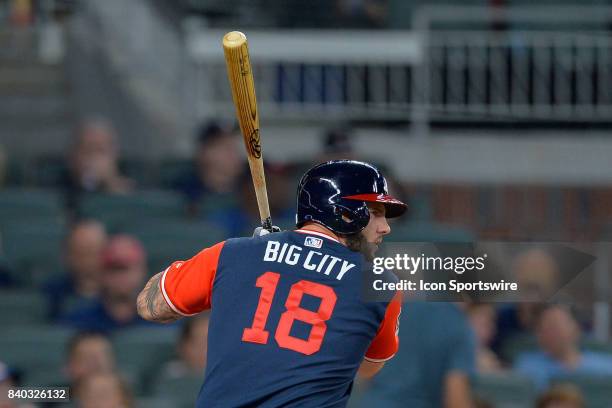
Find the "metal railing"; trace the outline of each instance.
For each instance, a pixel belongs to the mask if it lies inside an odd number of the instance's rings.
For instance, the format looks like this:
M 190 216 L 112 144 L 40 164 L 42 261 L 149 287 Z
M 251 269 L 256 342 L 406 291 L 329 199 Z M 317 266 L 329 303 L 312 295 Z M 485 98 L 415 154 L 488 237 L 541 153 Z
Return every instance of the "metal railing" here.
M 610 85 L 612 78 L 612 40 L 608 25 L 612 18 L 612 7 L 530 7 L 510 9 L 473 7 L 433 7 L 421 9 L 415 16 L 413 27 L 420 36 L 423 48 L 423 64 L 416 66 L 413 73 L 412 123 L 426 126 L 430 121 L 459 120 L 495 121 L 499 120 L 560 121 L 610 121 L 612 112 L 612 99 Z
M 260 31 L 248 33 L 250 51 L 261 114 L 263 119 L 304 119 L 319 120 L 328 118 L 407 119 L 411 73 L 409 67 L 420 61 L 420 48 L 414 36 L 408 32 L 318 31 Z M 205 117 L 234 115 L 220 40 L 225 32 L 216 30 L 196 33 L 188 39 L 188 53 L 191 57 L 189 98 L 192 102 L 194 120 Z
M 426 125 L 433 121 L 457 120 L 462 121 L 536 120 L 559 121 L 610 121 L 612 117 L 612 38 L 605 29 L 605 20 L 612 17 L 612 8 L 554 8 L 530 8 L 501 11 L 487 8 L 442 7 L 425 9 L 415 15 L 414 31 L 281 31 L 248 33 L 262 118 L 312 120 L 330 119 L 403 121 Z M 206 30 L 189 37 L 187 50 L 190 57 L 188 97 L 193 120 L 233 113 L 220 42 L 223 32 Z M 501 30 L 492 27 L 501 21 L 507 23 L 507 29 Z M 526 29 L 525 24 L 539 29 Z

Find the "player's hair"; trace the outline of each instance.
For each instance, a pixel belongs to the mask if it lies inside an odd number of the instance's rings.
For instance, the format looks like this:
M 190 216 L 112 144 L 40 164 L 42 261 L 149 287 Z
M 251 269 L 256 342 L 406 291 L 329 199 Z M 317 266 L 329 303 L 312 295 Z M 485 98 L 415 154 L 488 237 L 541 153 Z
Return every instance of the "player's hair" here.
M 86 340 L 95 339 L 100 339 L 105 341 L 111 344 L 108 336 L 101 332 L 97 331 L 81 331 L 72 336 L 68 341 L 66 347 L 66 355 L 69 359 L 71 357 L 80 343 Z

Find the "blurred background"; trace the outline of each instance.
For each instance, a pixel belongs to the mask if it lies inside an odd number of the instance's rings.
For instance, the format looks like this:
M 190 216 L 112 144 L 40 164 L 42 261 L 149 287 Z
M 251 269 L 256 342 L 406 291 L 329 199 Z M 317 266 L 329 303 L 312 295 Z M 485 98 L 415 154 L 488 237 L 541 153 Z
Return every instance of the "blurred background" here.
M 610 304 L 612 293 L 612 2 L 606 0 L 461 0 L 451 5 L 441 1 L 405 0 L 127 0 L 0 0 L 0 391 L 0 407 L 37 406 L 1 400 L 7 388 L 17 386 L 70 385 L 75 407 L 193 407 L 205 367 L 206 315 L 163 327 L 147 324 L 135 314 L 135 296 L 148 278 L 176 260 L 189 258 L 201 249 L 231 236 L 248 236 L 258 224 L 257 209 L 234 116 L 220 41 L 226 31 L 240 29 L 248 35 L 259 104 L 268 189 L 275 225 L 292 228 L 296 184 L 304 170 L 318 162 L 339 157 L 375 161 L 387 172 L 392 192 L 410 204 L 410 216 L 393 224 L 392 241 L 474 241 L 575 242 L 600 260 L 577 282 L 588 294 L 581 303 L 567 303 L 551 294 L 549 304 L 409 303 L 402 314 L 400 352 L 372 383 L 357 382 L 351 407 L 612 407 L 612 354 Z M 518 280 L 546 293 L 558 268 L 554 255 L 534 248 L 517 254 L 510 262 Z

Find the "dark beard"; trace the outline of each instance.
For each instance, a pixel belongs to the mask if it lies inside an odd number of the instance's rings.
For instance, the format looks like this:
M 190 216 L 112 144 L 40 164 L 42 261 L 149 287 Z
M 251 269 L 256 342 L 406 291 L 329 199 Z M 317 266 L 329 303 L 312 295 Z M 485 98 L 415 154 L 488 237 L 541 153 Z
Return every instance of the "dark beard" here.
M 347 247 L 354 252 L 358 252 L 362 253 L 368 262 L 373 261 L 377 248 L 376 244 L 370 243 L 368 242 L 361 232 L 345 236 L 346 242 Z

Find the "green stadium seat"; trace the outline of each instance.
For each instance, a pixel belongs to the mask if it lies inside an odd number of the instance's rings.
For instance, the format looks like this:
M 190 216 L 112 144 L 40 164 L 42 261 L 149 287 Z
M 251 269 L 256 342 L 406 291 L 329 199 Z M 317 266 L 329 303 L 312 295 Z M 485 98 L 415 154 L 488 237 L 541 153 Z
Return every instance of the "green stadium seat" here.
M 53 272 L 61 269 L 61 259 L 62 245 L 65 235 L 65 227 L 63 223 L 55 219 L 35 220 L 5 223 L 1 230 L 3 247 L 8 264 L 13 272 L 16 281 L 20 284 L 31 284 L 42 281 Z
M 147 375 L 142 373 L 142 371 L 139 367 L 132 365 L 120 363 L 117 371 L 120 376 L 127 384 L 133 395 L 137 396 L 146 395 L 145 390 L 146 379 Z
M 37 365 L 37 366 L 28 368 L 24 373 L 23 378 L 23 385 L 32 387 L 55 386 L 63 386 L 69 382 L 65 375 L 63 365 L 57 365 L 43 366 Z
M 119 167 L 121 172 L 131 179 L 135 180 L 139 186 L 146 186 L 151 184 L 152 180 L 151 176 L 150 165 L 148 161 L 140 159 L 130 158 L 120 160 Z
M 39 324 L 43 323 L 47 313 L 46 300 L 39 292 L 16 290 L 2 290 L 0 293 L 0 327 L 35 324 Z
M 48 187 L 58 186 L 62 181 L 62 179 L 68 170 L 66 164 L 66 158 L 59 156 L 45 156 L 43 157 L 39 157 L 35 162 L 34 168 L 28 171 L 32 173 L 32 178 L 34 183 L 39 186 Z
M 141 240 L 147 251 L 149 265 L 151 273 L 155 273 L 164 269 L 174 260 L 189 259 L 203 249 L 227 238 L 225 232 L 217 227 L 205 222 L 184 220 L 162 220 L 157 222 L 127 224 L 122 228 L 123 232 L 132 234 Z
M 552 380 L 553 384 L 572 384 L 580 389 L 586 401 L 589 408 L 609 408 L 612 404 L 612 376 L 585 375 L 583 374 L 574 374 L 557 377 Z
M 202 198 L 197 204 L 198 209 L 199 213 L 204 215 L 214 213 L 222 209 L 237 207 L 239 204 L 239 197 L 235 195 L 231 194 L 226 194 L 222 195 L 218 194 L 209 194 Z
M 16 189 L 5 189 L 0 191 L 0 228 L 5 222 L 12 221 L 20 221 L 27 220 L 29 223 L 38 218 L 49 219 L 56 219 L 61 220 L 63 217 L 63 204 L 62 197 L 57 192 L 43 189 Z
M 154 395 L 167 398 L 171 398 L 177 402 L 177 407 L 181 408 L 194 407 L 197 397 L 199 391 L 204 379 L 203 376 L 194 376 L 174 378 L 165 376 L 160 376 L 155 383 Z
M 138 398 L 136 401 L 136 408 L 159 408 L 178 407 L 178 402 L 170 398 L 162 397 L 152 397 L 150 398 Z
M 534 351 L 538 349 L 537 341 L 534 335 L 526 334 L 524 335 L 517 335 L 510 338 L 504 341 L 501 347 L 500 353 L 502 358 L 506 361 L 513 362 L 521 353 Z
M 65 349 L 68 341 L 74 331 L 66 328 L 48 325 L 37 325 L 35 326 L 3 326 L 2 333 L 0 337 L 0 361 L 3 361 L 12 366 L 20 368 L 26 371 L 38 367 L 60 367 L 65 359 Z
M 24 184 L 25 177 L 24 172 L 24 166 L 22 162 L 14 160 L 9 160 L 7 164 L 5 169 L 4 180 L 4 184 L 10 186 L 20 186 Z
M 479 375 L 474 379 L 473 389 L 474 393 L 481 398 L 492 403 L 496 408 L 519 408 L 532 406 L 536 393 L 535 388 L 530 379 L 516 374 L 501 374 L 497 375 L 490 374 L 486 375 Z
M 392 226 L 392 233 L 386 241 L 399 242 L 443 242 L 466 243 L 474 242 L 475 238 L 474 234 L 464 228 L 456 227 L 425 221 L 409 221 Z
M 179 179 L 189 173 L 193 168 L 194 164 L 192 159 L 186 159 L 176 158 L 174 159 L 169 159 L 162 161 L 159 165 L 159 175 L 158 177 L 160 185 L 165 188 L 173 188 Z
M 127 223 L 139 220 L 143 222 L 155 222 L 159 219 L 178 218 L 185 216 L 185 204 L 183 198 L 175 192 L 160 190 L 146 190 L 127 195 L 91 194 L 83 196 L 80 206 L 80 212 L 83 216 L 98 219 L 106 224 L 111 230 L 115 230 Z
M 173 357 L 178 339 L 178 334 L 175 327 L 140 327 L 121 331 L 116 333 L 113 337 L 113 342 L 118 364 L 121 369 L 130 372 L 139 372 L 142 377 L 142 381 L 146 382 L 150 380 L 151 375 L 159 365 Z
M 604 353 L 612 355 L 612 343 L 601 342 L 589 339 L 583 340 L 581 345 L 583 349 L 591 351 Z

